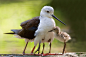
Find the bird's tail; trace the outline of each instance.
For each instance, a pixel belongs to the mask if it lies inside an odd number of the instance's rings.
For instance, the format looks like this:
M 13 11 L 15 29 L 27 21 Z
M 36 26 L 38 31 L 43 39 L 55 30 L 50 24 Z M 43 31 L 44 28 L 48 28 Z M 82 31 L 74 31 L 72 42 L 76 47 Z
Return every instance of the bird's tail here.
M 4 33 L 5 34 L 17 34 L 22 30 L 20 29 L 11 29 L 13 30 L 10 30 L 14 32 Z
M 10 32 L 8 33 L 3 33 L 6 34 L 16 34 L 14 32 Z

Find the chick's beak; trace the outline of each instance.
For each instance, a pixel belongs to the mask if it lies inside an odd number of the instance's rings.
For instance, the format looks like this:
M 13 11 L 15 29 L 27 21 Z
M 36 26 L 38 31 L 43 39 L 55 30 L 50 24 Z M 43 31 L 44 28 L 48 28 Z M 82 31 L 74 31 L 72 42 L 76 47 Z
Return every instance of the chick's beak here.
M 52 32 L 54 30 L 51 30 L 47 32 Z

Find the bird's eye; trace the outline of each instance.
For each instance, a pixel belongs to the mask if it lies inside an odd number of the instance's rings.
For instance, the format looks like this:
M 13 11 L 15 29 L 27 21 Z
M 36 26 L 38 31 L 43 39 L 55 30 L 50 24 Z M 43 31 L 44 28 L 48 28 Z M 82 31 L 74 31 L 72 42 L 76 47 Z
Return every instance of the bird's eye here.
M 66 35 L 65 37 L 67 37 Z
M 49 13 L 49 11 L 46 12 Z
M 54 28 L 53 30 L 55 30 Z

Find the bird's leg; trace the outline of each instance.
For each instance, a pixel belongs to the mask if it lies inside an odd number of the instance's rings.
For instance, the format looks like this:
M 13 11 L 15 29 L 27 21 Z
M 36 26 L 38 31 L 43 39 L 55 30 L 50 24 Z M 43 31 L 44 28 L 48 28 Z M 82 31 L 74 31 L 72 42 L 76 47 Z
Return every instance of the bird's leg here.
M 25 54 L 25 51 L 28 44 L 28 40 L 23 51 L 23 54 Z
M 40 46 L 41 42 L 40 40 L 39 44 L 38 55 L 40 52 Z
M 64 54 L 66 46 L 66 43 L 64 39 L 64 46 L 62 54 Z
M 41 54 L 45 53 L 44 52 L 44 49 L 45 45 L 43 42 L 43 49 Z
M 34 46 L 31 52 L 32 55 L 35 48 L 35 46 Z
M 51 54 L 51 43 L 50 41 L 49 48 L 50 46 L 49 53 L 43 54 L 43 56 L 48 55 L 54 55 L 56 54 Z
M 40 52 L 40 48 L 41 40 L 39 43 L 39 47 L 38 48 L 34 53 L 35 54 L 38 50 L 38 55 Z
M 50 43 L 49 47 L 50 45 L 49 53 L 51 53 L 51 41 Z

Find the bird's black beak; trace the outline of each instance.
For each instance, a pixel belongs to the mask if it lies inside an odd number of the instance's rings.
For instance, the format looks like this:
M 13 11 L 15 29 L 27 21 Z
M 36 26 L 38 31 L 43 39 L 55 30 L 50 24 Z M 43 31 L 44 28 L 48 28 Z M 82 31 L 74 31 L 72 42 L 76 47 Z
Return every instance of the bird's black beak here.
M 53 17 L 59 21 L 63 24 L 66 25 L 65 23 L 64 23 L 55 16 L 53 14 L 52 17 Z

